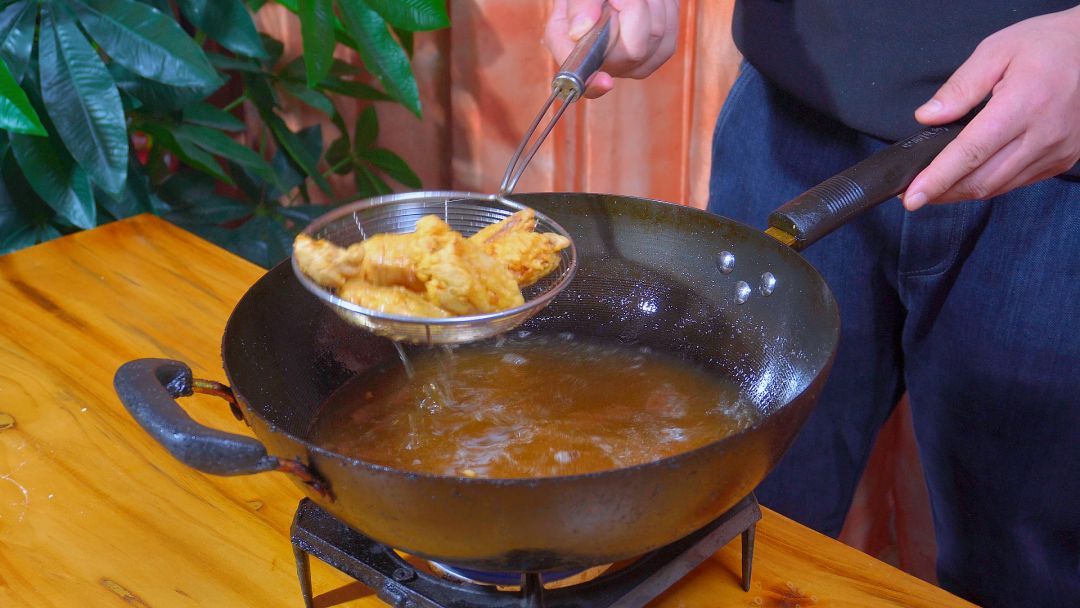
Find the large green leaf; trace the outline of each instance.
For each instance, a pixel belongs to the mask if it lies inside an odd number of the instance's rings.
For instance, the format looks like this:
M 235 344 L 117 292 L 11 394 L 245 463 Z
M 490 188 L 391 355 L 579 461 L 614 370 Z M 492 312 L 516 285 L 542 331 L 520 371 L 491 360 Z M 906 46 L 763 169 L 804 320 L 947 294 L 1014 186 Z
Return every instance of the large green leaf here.
M 213 195 L 194 204 L 178 207 L 165 216 L 170 220 L 187 226 L 197 224 L 217 225 L 242 219 L 251 215 L 253 210 L 252 206 L 228 198 Z
M 357 156 L 366 160 L 390 177 L 402 184 L 412 188 L 421 188 L 421 182 L 419 178 L 411 169 L 405 161 L 396 154 L 389 150 L 381 148 L 370 148 L 358 152 Z
M 306 67 L 302 57 L 297 57 L 283 66 L 278 73 L 279 77 L 290 80 L 300 82 L 306 82 Z M 365 71 L 360 67 L 336 58 L 332 60 L 328 74 L 331 76 L 353 76 L 361 74 Z
M 325 95 L 315 90 L 308 88 L 303 82 L 283 81 L 280 83 L 282 88 L 305 104 L 326 114 L 332 117 L 337 111 L 332 101 Z
M 9 71 L 4 62 L 0 60 L 0 129 L 16 132 L 43 136 L 47 134 L 37 114 L 23 90 Z
M 364 0 L 365 3 L 381 15 L 387 22 L 396 27 L 411 31 L 432 30 L 447 27 L 449 23 L 445 0 Z
M 402 47 L 405 51 L 410 60 L 413 58 L 414 50 L 414 35 L 412 31 L 407 30 L 395 27 L 393 30 L 399 41 Z
M 353 157 L 351 152 L 350 143 L 347 136 L 343 134 L 342 136 L 332 142 L 328 147 L 325 154 L 325 160 L 333 168 L 335 173 L 344 175 L 352 171 Z
M 15 80 L 20 81 L 29 63 L 34 40 L 38 10 L 38 3 L 31 0 L 22 0 L 7 5 L 0 10 L 0 56 L 8 66 Z
M 375 196 L 392 193 L 394 191 L 377 174 L 364 165 L 358 165 L 354 177 L 354 181 L 357 187 L 359 195 L 364 197 Z
M 96 226 L 96 207 L 90 182 L 85 171 L 75 163 L 65 151 L 56 145 L 54 139 L 15 134 L 11 135 L 12 150 L 20 168 L 33 190 L 64 220 L 79 228 L 90 228 Z
M 226 131 L 239 132 L 245 129 L 244 123 L 230 114 L 210 104 L 204 103 L 196 103 L 182 109 L 184 122 L 220 129 Z
M 360 150 L 372 146 L 378 137 L 379 129 L 378 116 L 373 106 L 367 106 L 359 115 L 356 122 L 353 140 L 353 150 Z
M 214 195 L 216 184 L 213 178 L 198 172 L 182 169 L 170 175 L 157 186 L 156 191 L 167 205 L 172 209 L 194 206 Z
M 207 55 L 212 65 L 219 70 L 226 71 L 239 71 L 253 73 L 263 73 L 264 70 L 258 61 L 251 58 L 227 56 L 219 53 L 207 52 Z
M 299 13 L 303 46 L 303 55 L 306 66 L 308 87 L 313 88 L 326 77 L 331 67 L 336 41 L 333 34 L 334 23 L 333 0 L 299 0 Z
M 390 94 L 415 114 L 420 117 L 420 103 L 418 89 L 406 53 L 393 37 L 382 17 L 370 8 L 361 0 L 339 0 L 343 23 L 349 33 L 364 64 Z
M 283 120 L 271 111 L 261 113 L 262 120 L 266 123 L 279 146 L 284 149 L 289 158 L 306 174 L 314 180 L 324 192 L 331 193 L 329 182 L 317 170 L 318 155 L 309 151 L 303 140 L 287 128 Z
M 319 84 L 322 89 L 335 93 L 359 99 L 378 101 L 392 101 L 392 97 L 364 83 L 346 80 L 334 77 L 330 77 Z
M 296 206 L 282 207 L 277 210 L 285 217 L 294 220 L 297 224 L 297 228 L 302 228 L 316 219 L 330 211 L 334 207 L 330 205 L 298 205 Z
M 118 88 L 131 98 L 135 99 L 141 104 L 139 109 L 152 113 L 168 113 L 182 110 L 190 105 L 206 98 L 214 92 L 215 87 L 188 86 L 182 87 L 175 87 L 143 78 L 114 63 L 108 66 Z
M 116 219 L 121 219 L 146 212 L 155 212 L 155 207 L 153 200 L 154 196 L 150 189 L 149 180 L 145 170 L 135 159 L 133 154 L 129 159 L 129 165 L 127 186 L 120 197 L 113 197 L 102 192 L 97 193 L 95 198 L 100 206 Z
M 143 77 L 175 86 L 220 86 L 221 80 L 200 47 L 185 33 L 174 19 L 149 6 L 133 0 L 75 0 L 72 4 L 82 25 L 99 46 L 116 62 Z
M 282 186 L 282 191 L 277 194 L 278 198 L 289 191 L 302 185 L 305 179 L 304 174 L 300 169 L 298 169 L 285 152 L 279 149 L 275 153 L 271 160 L 271 164 L 278 176 Z
M 239 55 L 251 57 L 266 58 L 268 55 L 250 14 L 241 0 L 179 0 L 178 3 L 183 14 L 193 24 L 227 49 Z
M 176 138 L 203 149 L 215 155 L 223 157 L 241 166 L 251 170 L 256 174 L 271 182 L 276 182 L 276 175 L 270 166 L 260 155 L 250 148 L 239 143 L 220 131 L 196 125 L 181 124 L 173 132 Z
M 286 258 L 291 254 L 293 237 L 280 223 L 267 216 L 256 216 L 235 229 L 229 231 L 228 240 L 219 244 L 233 252 L 263 267 L 270 268 Z
M 0 255 L 26 247 L 35 243 L 34 233 L 35 217 L 25 209 L 27 198 L 37 199 L 31 192 L 29 197 L 20 196 L 18 192 L 11 192 L 7 183 L 9 177 L 17 182 L 23 176 L 16 174 L 5 175 L 4 179 L 0 179 Z
M 124 112 L 118 90 L 104 63 L 79 29 L 70 11 L 61 4 L 43 5 L 39 52 L 40 82 L 46 110 L 66 147 L 99 187 L 111 194 L 117 195 L 123 190 L 127 170 L 128 144 Z
M 142 3 L 152 6 L 164 14 L 172 14 L 172 10 L 169 0 L 138 0 Z
M 300 0 L 276 0 L 276 3 L 284 7 L 291 12 L 299 16 L 300 14 Z M 342 36 L 348 37 L 341 22 L 336 16 L 333 17 L 334 29 L 334 37 L 340 42 Z
M 177 137 L 173 131 L 173 125 L 158 123 L 143 123 L 140 127 L 153 138 L 155 145 L 159 145 L 175 153 L 179 159 L 189 166 L 231 185 L 235 185 L 233 181 L 213 155 L 188 140 Z

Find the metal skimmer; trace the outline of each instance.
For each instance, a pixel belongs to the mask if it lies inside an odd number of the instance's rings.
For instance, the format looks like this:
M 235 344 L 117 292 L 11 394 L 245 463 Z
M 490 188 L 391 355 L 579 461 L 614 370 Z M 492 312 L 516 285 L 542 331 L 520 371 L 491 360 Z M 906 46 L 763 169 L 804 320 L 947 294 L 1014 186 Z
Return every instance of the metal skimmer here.
M 438 215 L 455 230 L 467 237 L 525 207 L 508 199 L 525 169 L 568 106 L 582 96 L 590 78 L 600 67 L 617 36 L 617 20 L 612 19 L 613 9 L 605 3 L 599 21 L 578 43 L 553 80 L 551 94 L 513 154 L 504 175 L 498 194 L 488 195 L 466 192 L 432 191 L 383 196 L 359 201 L 337 208 L 312 222 L 303 232 L 313 238 L 326 239 L 344 248 L 376 234 L 413 232 L 417 221 L 425 215 Z M 436 318 L 407 317 L 365 308 L 338 297 L 334 292 L 319 285 L 302 273 L 294 256 L 292 266 L 300 282 L 348 322 L 395 341 L 433 345 L 467 343 L 492 337 L 515 328 L 538 312 L 569 284 L 577 268 L 576 248 L 572 245 L 561 252 L 560 264 L 552 273 L 523 291 L 525 304 L 508 310 L 464 317 Z M 572 239 L 564 229 L 549 218 L 537 212 L 537 232 L 553 232 Z M 560 101 L 551 119 L 533 141 L 540 123 L 556 100 Z

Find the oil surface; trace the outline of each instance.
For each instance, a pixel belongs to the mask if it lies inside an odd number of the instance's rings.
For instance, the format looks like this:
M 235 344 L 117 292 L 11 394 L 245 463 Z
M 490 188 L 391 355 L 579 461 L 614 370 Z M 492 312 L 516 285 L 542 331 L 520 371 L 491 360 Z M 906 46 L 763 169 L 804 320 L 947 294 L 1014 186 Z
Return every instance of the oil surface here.
M 756 406 L 740 400 L 737 386 L 690 363 L 646 349 L 572 336 L 530 336 L 525 332 L 492 343 L 410 353 L 411 378 L 398 360 L 355 377 L 332 395 L 312 424 L 311 439 L 319 445 L 354 458 L 416 472 L 498 478 L 542 477 L 586 473 L 648 462 L 708 444 L 753 424 L 759 415 Z

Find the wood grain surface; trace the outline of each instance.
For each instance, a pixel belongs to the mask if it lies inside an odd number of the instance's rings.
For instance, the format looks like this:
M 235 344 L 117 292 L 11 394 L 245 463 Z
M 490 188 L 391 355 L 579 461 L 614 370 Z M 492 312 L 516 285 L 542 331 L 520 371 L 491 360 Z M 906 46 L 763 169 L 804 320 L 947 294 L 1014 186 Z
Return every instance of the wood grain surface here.
M 113 391 L 112 376 L 122 362 L 148 356 L 174 358 L 190 363 L 197 377 L 222 380 L 219 343 L 228 314 L 262 270 L 155 217 L 141 216 L 0 257 L 0 555 L 0 607 L 302 606 L 287 532 L 300 493 L 283 474 L 274 473 L 232 478 L 206 476 L 177 463 L 126 415 Z M 654 604 L 665 608 L 708 606 L 962 606 L 970 604 L 767 510 L 758 528 L 753 588 L 746 594 L 738 586 L 739 543 L 728 545 Z M 382 606 L 368 589 L 313 559 L 313 583 L 319 606 Z M 247 432 L 219 398 L 198 395 L 183 402 L 188 412 L 203 424 L 235 432 Z

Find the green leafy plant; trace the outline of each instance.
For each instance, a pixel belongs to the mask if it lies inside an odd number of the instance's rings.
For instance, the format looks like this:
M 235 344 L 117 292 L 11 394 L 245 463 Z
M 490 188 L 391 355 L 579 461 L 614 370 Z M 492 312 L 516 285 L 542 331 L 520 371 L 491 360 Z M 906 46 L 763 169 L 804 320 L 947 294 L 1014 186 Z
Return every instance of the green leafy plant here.
M 421 187 L 419 178 L 397 154 L 376 145 L 379 125 L 373 102 L 399 103 L 420 117 L 419 91 L 410 66 L 413 32 L 448 26 L 445 0 L 281 0 L 277 2 L 299 17 L 303 57 L 283 62 L 282 43 L 258 31 L 251 16 L 265 1 L 219 0 L 0 0 L 0 254 L 144 211 L 157 213 L 266 267 L 287 256 L 294 231 L 327 208 L 312 204 L 312 188 L 330 195 L 330 174 L 352 175 L 360 197 L 391 192 L 387 179 L 412 188 Z M 292 98 L 328 116 L 341 135 L 325 146 L 319 125 L 293 132 L 282 116 L 282 98 Z M 346 125 L 337 108 L 344 99 L 369 102 L 354 126 Z M 333 58 L 340 45 L 355 50 L 363 68 Z M 241 120 L 246 110 L 258 117 L 254 127 Z

